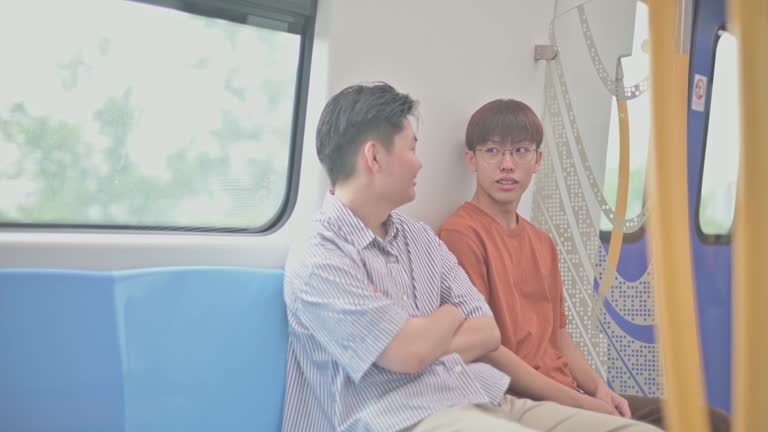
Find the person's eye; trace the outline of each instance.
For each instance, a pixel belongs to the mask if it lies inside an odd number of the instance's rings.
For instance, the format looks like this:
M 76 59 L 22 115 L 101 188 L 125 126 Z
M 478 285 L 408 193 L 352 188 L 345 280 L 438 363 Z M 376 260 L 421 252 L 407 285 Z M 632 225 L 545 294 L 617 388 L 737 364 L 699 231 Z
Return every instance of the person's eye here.
M 492 155 L 498 154 L 499 153 L 499 149 L 494 147 L 489 147 L 484 150 L 487 154 Z

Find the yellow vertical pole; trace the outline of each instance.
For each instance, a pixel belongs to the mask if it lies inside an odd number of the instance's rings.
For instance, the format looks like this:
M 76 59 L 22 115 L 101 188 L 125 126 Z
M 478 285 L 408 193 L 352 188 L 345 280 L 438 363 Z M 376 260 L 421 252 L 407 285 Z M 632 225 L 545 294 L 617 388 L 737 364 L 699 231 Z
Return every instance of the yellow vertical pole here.
M 690 243 L 687 182 L 687 133 L 688 55 L 681 50 L 681 38 L 682 6 L 678 0 L 650 0 L 649 5 L 649 18 L 651 49 L 652 146 L 649 165 L 651 172 L 649 185 L 651 189 L 650 249 L 656 273 L 655 280 L 657 331 L 661 351 L 665 390 L 664 408 L 667 430 L 673 432 L 708 431 L 699 339 L 694 297 Z
M 768 335 L 765 318 L 768 308 L 768 290 L 765 285 L 766 258 L 763 252 L 768 244 L 768 146 L 768 52 L 765 45 L 768 40 L 768 2 L 764 0 L 730 0 L 730 28 L 737 38 L 740 70 L 741 130 L 741 147 L 734 227 L 733 251 L 734 275 L 733 293 L 734 303 L 733 419 L 735 431 L 768 431 Z
M 630 167 L 630 137 L 628 107 L 627 100 L 617 99 L 617 109 L 619 117 L 620 142 L 618 179 L 615 212 L 616 216 L 609 243 L 607 264 L 603 273 L 603 277 L 598 290 L 598 298 L 601 306 L 614 281 L 623 242 L 625 220 L 628 202 Z M 595 308 L 596 313 L 600 309 Z M 597 321 L 598 314 L 595 314 Z

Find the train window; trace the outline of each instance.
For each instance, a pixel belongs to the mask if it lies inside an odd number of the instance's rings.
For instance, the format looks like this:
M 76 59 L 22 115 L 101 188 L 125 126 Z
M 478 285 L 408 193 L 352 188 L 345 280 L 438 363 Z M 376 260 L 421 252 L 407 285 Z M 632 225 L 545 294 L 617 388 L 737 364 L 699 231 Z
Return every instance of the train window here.
M 650 136 L 650 93 L 645 91 L 635 97 L 627 100 L 628 123 L 630 135 L 629 143 L 630 163 L 628 200 L 625 218 L 631 219 L 639 216 L 643 210 L 646 168 Z M 642 2 L 637 2 L 636 9 L 632 50 L 632 55 L 622 59 L 622 68 L 626 85 L 643 82 L 648 76 L 650 68 L 648 50 L 649 44 L 648 21 L 648 6 Z M 620 135 L 618 106 L 614 97 L 611 109 L 611 120 L 609 130 L 603 192 L 608 203 L 615 209 L 617 188 L 618 188 Z M 600 230 L 606 234 L 614 228 L 605 215 L 601 215 Z
M 295 155 L 296 127 L 302 118 L 298 96 L 303 88 L 302 59 L 306 50 L 299 19 L 284 20 L 273 9 L 261 16 L 248 7 L 249 0 L 209 2 L 154 2 L 79 0 L 60 2 L 35 0 L 16 3 L 0 15 L 0 52 L 4 53 L 0 93 L 0 225 L 231 231 L 261 231 L 282 217 L 294 183 L 291 168 Z M 174 9 L 174 5 L 194 5 L 195 11 Z
M 740 139 L 738 95 L 738 64 L 736 39 L 730 33 L 721 32 L 717 45 L 712 83 L 711 99 L 706 141 L 703 172 L 698 213 L 698 222 L 702 233 L 706 235 L 728 235 L 732 224 L 734 214 Z

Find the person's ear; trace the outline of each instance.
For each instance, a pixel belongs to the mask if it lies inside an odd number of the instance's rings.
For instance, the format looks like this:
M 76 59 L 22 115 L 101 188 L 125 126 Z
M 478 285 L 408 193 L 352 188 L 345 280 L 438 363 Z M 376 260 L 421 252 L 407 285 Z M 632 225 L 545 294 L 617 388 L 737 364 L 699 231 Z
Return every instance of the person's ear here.
M 471 172 L 476 172 L 477 170 L 477 156 L 475 152 L 468 150 L 466 150 L 464 156 L 464 160 L 466 165 Z
M 366 142 L 363 146 L 362 151 L 362 155 L 366 169 L 372 172 L 378 172 L 381 168 L 380 160 L 381 154 L 381 148 L 373 141 L 371 140 Z
M 543 157 L 543 152 L 539 151 L 537 151 L 535 164 L 534 166 L 533 173 L 537 173 L 540 168 Z

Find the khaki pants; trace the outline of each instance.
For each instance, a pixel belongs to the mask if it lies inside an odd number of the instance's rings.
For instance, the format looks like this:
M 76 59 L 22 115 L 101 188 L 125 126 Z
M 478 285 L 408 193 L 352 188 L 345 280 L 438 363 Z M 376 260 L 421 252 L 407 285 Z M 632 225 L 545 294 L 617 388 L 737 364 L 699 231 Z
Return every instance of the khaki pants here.
M 662 400 L 657 398 L 646 397 L 621 394 L 627 400 L 633 419 L 658 426 L 664 429 L 664 424 Z M 730 432 L 730 419 L 728 415 L 721 410 L 714 408 L 709 408 L 710 427 L 712 432 Z
M 650 425 L 619 417 L 601 414 L 569 407 L 551 402 L 539 402 L 507 396 L 500 406 L 486 405 L 467 405 L 446 409 L 426 418 L 414 426 L 405 430 L 409 432 L 478 432 L 489 431 L 522 432 L 536 431 L 543 432 L 657 432 L 661 430 Z

